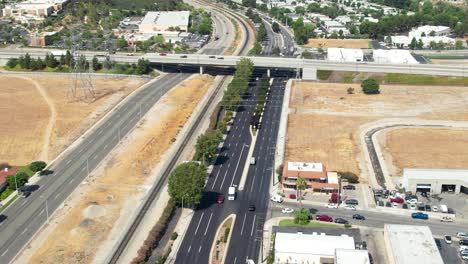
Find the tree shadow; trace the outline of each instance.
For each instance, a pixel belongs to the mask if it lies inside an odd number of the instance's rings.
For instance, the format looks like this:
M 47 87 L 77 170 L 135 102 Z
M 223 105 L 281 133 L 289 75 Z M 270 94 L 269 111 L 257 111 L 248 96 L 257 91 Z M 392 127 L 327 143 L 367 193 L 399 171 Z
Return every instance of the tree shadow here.
M 40 172 L 39 175 L 40 176 L 47 176 L 52 174 L 55 172 L 52 170 L 44 170 Z
M 223 155 L 219 155 L 216 160 L 214 164 L 215 166 L 217 165 L 221 165 L 227 162 L 229 159 L 228 157 Z
M 201 210 L 206 209 L 213 205 L 213 204 L 217 204 L 217 200 L 221 193 L 217 192 L 209 191 L 204 193 L 200 203 L 197 207 L 197 210 Z M 226 196 L 225 199 L 227 199 Z

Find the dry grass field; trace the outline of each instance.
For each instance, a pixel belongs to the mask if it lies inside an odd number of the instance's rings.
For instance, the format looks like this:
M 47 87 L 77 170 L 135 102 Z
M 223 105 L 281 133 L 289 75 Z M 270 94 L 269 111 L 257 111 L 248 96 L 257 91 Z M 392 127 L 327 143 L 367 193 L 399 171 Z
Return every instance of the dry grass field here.
M 287 160 L 317 162 L 323 162 L 329 170 L 349 171 L 359 174 L 359 138 L 361 125 L 387 118 L 411 118 L 468 121 L 468 90 L 464 87 L 422 86 L 396 85 L 381 85 L 381 95 L 366 95 L 362 93 L 359 84 L 348 84 L 301 82 L 296 82 L 292 87 L 290 103 L 291 112 L 289 116 L 285 158 Z M 444 139 L 436 143 L 438 137 L 442 137 L 443 131 L 437 137 L 422 130 L 414 130 L 413 140 L 403 140 L 405 132 L 390 142 L 397 142 L 401 139 L 401 144 L 389 143 L 389 152 L 402 153 L 407 149 L 411 142 L 418 138 L 418 131 L 421 131 L 419 143 L 426 142 L 428 148 L 433 144 L 446 150 L 441 152 L 448 157 L 445 160 L 458 155 L 458 149 L 461 144 L 456 146 L 458 138 L 454 136 L 453 140 Z M 459 165 L 467 157 L 461 152 L 460 162 L 453 162 Z M 396 162 L 402 163 L 405 157 L 396 155 Z M 348 87 L 354 88 L 354 94 L 347 94 Z M 424 155 L 430 163 L 429 155 Z M 435 155 L 438 149 L 433 152 L 427 152 Z
M 206 93 L 213 80 L 210 76 L 205 75 L 187 80 L 164 96 L 148 114 L 138 128 L 112 153 L 107 162 L 87 181 L 91 184 L 78 188 L 70 206 L 58 213 L 58 217 L 55 224 L 39 235 L 44 237 L 39 245 L 25 254 L 30 263 L 91 263 L 99 247 L 107 240 L 112 229 L 118 226 L 117 230 L 123 229 L 128 220 L 128 214 L 134 212 L 143 195 L 149 181 L 154 181 L 151 171 L 161 160 L 162 155 L 166 152 L 181 129 L 191 115 L 194 109 Z
M 32 160 L 40 158 L 47 160 L 51 160 L 55 157 L 69 144 L 98 120 L 123 98 L 143 84 L 145 80 L 140 78 L 118 77 L 113 78 L 105 77 L 94 77 L 94 84 L 96 92 L 96 99 L 92 101 L 85 101 L 67 97 L 67 91 L 70 84 L 70 80 L 62 76 L 15 75 L 0 75 L 2 86 L 0 90 L 0 99 L 4 102 L 1 107 L 5 125 L 0 128 L 0 143 L 3 147 L 0 151 L 0 161 L 16 165 L 22 165 L 28 163 Z M 48 121 L 52 122 L 50 132 L 47 128 Z M 47 153 L 41 155 L 43 151 Z M 50 107 L 47 102 L 51 103 Z
M 333 39 L 315 38 L 311 38 L 305 46 L 311 48 L 346 48 L 365 49 L 369 48 L 369 42 L 372 40 L 368 39 Z
M 436 64 L 440 64 L 457 65 L 467 65 L 468 67 L 468 59 L 430 59 L 431 63 Z

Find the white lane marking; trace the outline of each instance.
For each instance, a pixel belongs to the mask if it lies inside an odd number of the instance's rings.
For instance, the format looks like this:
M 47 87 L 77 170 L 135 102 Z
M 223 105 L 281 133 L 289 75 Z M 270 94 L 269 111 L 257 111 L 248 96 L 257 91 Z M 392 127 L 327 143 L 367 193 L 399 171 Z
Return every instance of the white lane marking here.
M 28 229 L 29 228 L 25 228 L 21 233 L 22 236 Z
M 202 248 L 202 246 L 200 246 L 198 251 L 200 254 L 200 252 Z
M 72 177 L 68 183 L 69 184 L 70 184 L 74 181 L 74 177 L 73 179 Z
M 8 248 L 1 254 L 2 258 L 9 250 L 9 248 Z
M 57 193 L 54 198 L 55 199 L 57 199 L 60 194 L 61 193 Z
M 44 213 L 44 209 L 40 211 L 42 212 L 39 213 L 39 215 L 42 215 Z
M 218 178 L 218 176 L 220 172 L 220 171 L 219 169 L 215 177 L 215 180 L 211 188 L 213 189 L 215 185 Z
M 83 148 L 79 150 L 78 153 L 79 155 L 83 150 Z
M 67 165 L 70 164 L 71 160 L 68 160 L 66 163 Z
M 246 218 L 246 214 L 244 214 L 244 217 L 241 230 L 241 234 L 240 232 L 241 236 L 242 236 L 244 228 L 244 226 Z
M 85 167 L 84 167 L 80 170 L 83 171 L 87 168 Z
M 107 143 L 104 147 L 104 149 L 107 149 L 108 145 Z
M 100 135 L 103 131 L 104 130 L 99 130 L 97 134 L 98 135 Z
M 237 258 L 238 257 L 235 257 L 234 262 L 234 264 L 236 264 Z
M 252 193 L 255 182 L 255 173 L 254 175 L 254 181 L 253 179 L 252 184 L 250 192 Z
M 204 235 L 208 234 L 207 233 L 208 227 L 209 229 L 210 224 L 213 214 L 214 213 L 211 213 L 208 223 L 206 227 L 206 229 Z
M 199 228 L 199 227 L 204 215 L 204 211 L 201 216 L 198 224 L 196 230 L 194 234 L 196 235 Z
M 27 199 L 26 201 L 25 199 L 21 205 L 22 206 L 27 203 Z
M 96 154 L 93 158 L 93 160 L 97 158 L 98 155 Z
M 254 215 L 253 223 L 252 224 L 251 235 L 252 237 L 253 233 L 255 225 L 256 215 Z
M 188 254 L 190 252 L 191 248 L 191 246 L 189 246 L 189 248 L 187 252 Z
M 221 184 L 220 189 L 222 189 L 224 182 L 226 178 L 226 176 L 228 172 L 228 170 L 226 170 L 226 172 L 223 178 L 223 180 Z

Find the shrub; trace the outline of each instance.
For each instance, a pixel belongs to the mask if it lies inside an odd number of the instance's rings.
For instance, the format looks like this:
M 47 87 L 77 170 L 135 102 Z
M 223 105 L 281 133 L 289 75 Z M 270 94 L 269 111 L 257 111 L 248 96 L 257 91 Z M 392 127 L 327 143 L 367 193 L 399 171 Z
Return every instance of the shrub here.
M 304 208 L 299 211 L 295 212 L 294 223 L 302 225 L 306 225 L 309 223 L 310 211 Z
M 14 175 L 11 175 L 6 177 L 7 185 L 8 183 L 8 188 L 12 190 L 16 190 L 16 184 L 19 188 L 20 187 L 24 185 L 28 182 L 28 175 L 24 172 L 18 172 Z
M 350 224 L 345 224 L 344 227 L 346 228 L 350 228 L 353 226 Z
M 177 232 L 173 232 L 171 236 L 171 240 L 176 240 L 178 236 L 178 233 Z
M 359 177 L 355 174 L 351 172 L 339 172 L 339 176 L 340 175 L 342 179 L 346 179 L 349 183 L 354 183 L 352 184 L 359 183 Z
M 364 80 L 361 84 L 362 89 L 365 94 L 378 94 L 380 93 L 379 88 L 379 84 L 376 79 L 371 78 L 367 78 L 369 79 Z
M 225 228 L 224 233 L 223 242 L 225 243 L 227 242 L 230 231 L 230 228 Z
M 32 162 L 29 166 L 29 170 L 30 169 L 34 172 L 42 171 L 42 170 L 46 168 L 47 164 L 43 161 L 36 161 Z

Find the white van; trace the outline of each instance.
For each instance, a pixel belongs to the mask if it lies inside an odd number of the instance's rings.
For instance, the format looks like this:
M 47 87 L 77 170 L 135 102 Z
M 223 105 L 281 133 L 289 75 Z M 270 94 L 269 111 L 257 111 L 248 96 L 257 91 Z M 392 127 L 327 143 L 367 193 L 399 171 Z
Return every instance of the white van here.
M 283 198 L 279 195 L 275 195 L 271 197 L 271 199 L 270 197 L 271 201 L 279 203 L 283 202 Z
M 255 165 L 256 162 L 255 157 L 251 157 L 250 160 L 250 165 Z
M 228 200 L 235 200 L 236 193 L 235 188 L 236 187 L 229 187 L 228 194 Z

